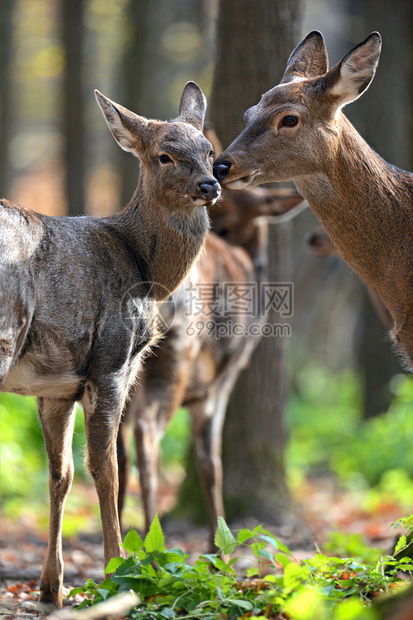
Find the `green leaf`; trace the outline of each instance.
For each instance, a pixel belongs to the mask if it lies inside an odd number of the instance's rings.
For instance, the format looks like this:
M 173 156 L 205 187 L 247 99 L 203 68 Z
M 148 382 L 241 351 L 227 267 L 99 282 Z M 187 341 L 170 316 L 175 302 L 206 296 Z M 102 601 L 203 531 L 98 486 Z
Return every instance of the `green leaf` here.
M 163 552 L 165 549 L 165 542 L 164 537 L 160 523 L 158 515 L 156 514 L 153 520 L 148 533 L 145 539 L 144 543 L 147 553 L 155 552 L 156 551 Z
M 185 553 L 182 549 L 178 547 L 173 547 L 175 548 L 168 549 L 167 552 L 168 554 L 171 553 L 179 555 L 183 558 L 189 558 L 189 555 Z
M 217 557 L 214 563 L 217 568 L 222 572 L 220 573 L 226 573 L 230 572 L 231 573 L 236 574 L 234 570 L 228 563 L 224 562 L 221 558 Z
M 256 567 L 252 567 L 248 569 L 247 568 L 246 574 L 247 578 L 252 578 L 250 577 L 258 576 L 259 574 L 259 572 L 257 568 Z
M 78 594 L 82 594 L 85 592 L 85 588 L 83 587 L 78 587 L 71 589 L 71 590 L 67 596 L 67 598 L 69 598 L 77 595 Z
M 261 541 L 253 543 L 250 545 L 251 549 L 256 557 L 257 559 L 259 556 L 259 551 L 265 548 L 265 543 L 264 541 Z
M 134 529 L 130 529 L 128 533 L 126 534 L 123 545 L 124 549 L 129 553 L 138 553 L 143 547 L 143 543 L 142 539 L 139 535 Z
M 405 535 L 401 535 L 399 539 L 395 548 L 393 555 L 396 555 L 400 550 L 406 546 L 407 540 L 406 536 Z
M 276 560 L 284 567 L 286 567 L 292 561 L 287 556 L 282 553 L 279 553 L 275 555 Z
M 97 591 L 101 596 L 103 600 L 106 600 L 110 594 L 109 590 L 99 588 Z
M 275 566 L 275 561 L 273 556 L 271 553 L 264 549 L 259 550 L 259 555 L 267 559 L 268 560 Z
M 253 537 L 253 534 L 251 530 L 247 529 L 241 529 L 238 534 L 237 539 L 237 544 L 239 545 L 243 543 L 247 540 Z
M 227 599 L 226 602 L 230 603 L 237 606 L 238 607 L 247 611 L 251 611 L 253 608 L 253 604 L 248 601 L 235 599 Z
M 291 552 L 287 546 L 282 543 L 276 538 L 270 535 L 261 534 L 260 538 L 268 542 L 277 550 L 282 551 L 288 555 L 292 555 Z
M 168 619 L 169 620 L 175 617 L 176 615 L 175 611 L 173 609 L 169 608 L 165 608 L 160 611 L 160 615 Z
M 121 557 L 113 557 L 109 562 L 105 569 L 105 574 L 107 574 L 114 573 L 119 566 L 122 565 L 125 560 Z
M 218 517 L 218 525 L 214 540 L 215 545 L 221 550 L 224 555 L 231 553 L 235 550 L 236 543 L 235 539 L 227 525 L 225 521 L 222 517 Z

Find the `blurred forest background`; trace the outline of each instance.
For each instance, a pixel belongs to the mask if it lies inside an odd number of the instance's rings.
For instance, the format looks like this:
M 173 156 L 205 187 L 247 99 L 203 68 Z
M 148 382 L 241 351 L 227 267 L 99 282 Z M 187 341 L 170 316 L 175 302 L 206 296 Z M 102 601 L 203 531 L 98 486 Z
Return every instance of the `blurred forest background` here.
M 93 97 L 94 88 L 144 116 L 165 119 L 175 117 L 182 88 L 189 79 L 199 82 L 209 101 L 208 117 L 226 147 L 241 129 L 243 111 L 279 80 L 288 57 L 294 46 L 313 28 L 323 31 L 332 65 L 375 29 L 383 35 L 383 51 L 377 75 L 368 93 L 345 111 L 363 136 L 387 160 L 403 168 L 413 170 L 413 6 L 410 0 L 400 0 L 396 6 L 389 0 L 151 0 L 0 0 L 0 194 L 19 204 L 50 215 L 112 214 L 128 201 L 136 185 L 139 163 L 115 145 Z M 385 511 L 390 504 L 403 514 L 413 509 L 413 471 L 411 441 L 413 434 L 413 382 L 404 373 L 368 298 L 365 288 L 338 256 L 318 257 L 312 253 L 305 239 L 318 222 L 308 209 L 292 221 L 277 227 L 273 234 L 280 246 L 278 281 L 293 281 L 295 293 L 292 338 L 287 341 L 266 343 L 274 352 L 261 353 L 273 391 L 267 394 L 263 424 L 259 420 L 257 377 L 243 380 L 248 396 L 239 391 L 230 405 L 225 456 L 225 474 L 229 516 L 249 516 L 281 523 L 295 510 L 294 502 L 313 492 L 312 481 L 327 477 L 356 496 L 360 510 Z M 39 528 L 47 524 L 47 463 L 34 399 L 4 394 L 0 396 L 0 485 L 3 518 L 35 518 Z M 90 480 L 83 468 L 84 435 L 79 414 L 74 445 L 77 484 L 68 502 L 65 533 L 96 526 L 97 502 L 90 502 Z M 161 513 L 174 506 L 176 481 L 182 479 L 189 438 L 187 415 L 182 410 L 173 421 L 163 444 L 165 471 Z M 252 466 L 247 444 L 269 429 L 274 448 L 266 462 Z M 126 522 L 142 526 L 136 484 L 128 501 Z M 233 489 L 244 495 L 263 480 L 259 496 L 242 502 Z M 263 369 L 254 357 L 254 368 Z M 255 66 L 256 83 L 250 78 Z

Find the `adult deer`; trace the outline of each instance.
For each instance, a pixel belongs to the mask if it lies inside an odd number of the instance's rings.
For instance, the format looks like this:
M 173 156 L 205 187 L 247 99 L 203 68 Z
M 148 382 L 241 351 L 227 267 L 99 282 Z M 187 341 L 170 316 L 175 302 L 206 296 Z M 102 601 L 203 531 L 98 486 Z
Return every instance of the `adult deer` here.
M 342 256 L 360 277 L 376 291 L 392 318 L 392 336 L 403 352 L 409 366 L 413 367 L 413 220 L 413 175 L 387 163 L 369 147 L 342 112 L 343 106 L 358 98 L 367 88 L 374 77 L 381 50 L 381 36 L 375 32 L 352 50 L 329 71 L 326 49 L 320 32 L 311 32 L 292 53 L 281 83 L 263 95 L 261 101 L 245 113 L 245 129 L 216 161 L 215 174 L 227 189 L 237 189 L 265 181 L 294 180 L 301 194 L 307 199 Z
M 72 482 L 73 468 L 71 449 L 75 402 L 80 401 L 84 409 L 88 452 L 88 465 L 98 492 L 103 530 L 105 563 L 121 553 L 121 538 L 117 506 L 118 486 L 116 456 L 116 435 L 128 388 L 134 382 L 142 356 L 156 336 L 156 303 L 170 294 L 185 277 L 203 246 L 209 226 L 206 206 L 214 203 L 220 195 L 219 185 L 212 175 L 212 152 L 210 143 L 201 132 L 207 103 L 199 87 L 192 81 L 185 86 L 181 99 L 178 118 L 168 123 L 148 120 L 111 101 L 96 91 L 96 98 L 112 133 L 121 147 L 139 157 L 142 166 L 139 183 L 128 207 L 110 218 L 54 218 L 40 215 L 4 200 L 0 200 L 0 391 L 36 396 L 49 460 L 50 508 L 50 537 L 41 579 L 41 601 L 61 606 L 63 571 L 61 529 L 64 502 Z
M 199 473 L 208 511 L 209 545 L 213 550 L 218 516 L 224 516 L 221 451 L 223 426 L 228 400 L 234 385 L 259 340 L 263 311 L 260 301 L 259 281 L 266 280 L 267 230 L 265 221 L 256 222 L 257 218 L 281 215 L 303 201 L 302 197 L 289 190 L 250 188 L 233 192 L 224 191 L 220 202 L 209 209 L 214 232 L 208 234 L 204 251 L 182 284 L 173 295 L 174 315 L 172 325 L 159 345 L 146 360 L 139 381 L 132 393 L 118 437 L 119 489 L 119 512 L 122 513 L 128 475 L 127 431 L 133 423 L 146 530 L 148 530 L 157 509 L 160 442 L 170 419 L 180 406 L 187 406 L 191 417 L 193 438 Z M 162 311 L 168 323 L 172 309 L 168 303 Z

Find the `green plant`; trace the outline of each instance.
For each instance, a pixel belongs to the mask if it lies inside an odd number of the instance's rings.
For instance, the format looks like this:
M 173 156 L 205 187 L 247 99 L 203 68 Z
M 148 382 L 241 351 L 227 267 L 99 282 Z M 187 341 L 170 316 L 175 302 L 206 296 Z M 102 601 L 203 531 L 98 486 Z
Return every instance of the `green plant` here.
M 396 376 L 392 381 L 391 387 L 395 397 L 387 413 L 367 421 L 361 420 L 361 389 L 359 379 L 355 373 L 348 371 L 333 374 L 321 367 L 306 367 L 297 374 L 294 389 L 289 400 L 288 415 L 291 439 L 287 451 L 287 462 L 291 481 L 298 484 L 305 474 L 329 471 L 334 473 L 343 486 L 366 490 L 374 487 L 377 493 L 368 499 L 372 506 L 380 501 L 383 496 L 390 496 L 407 510 L 411 509 L 411 500 L 413 492 L 413 458 L 410 442 L 413 431 L 413 418 L 411 414 L 413 403 L 413 378 L 406 376 Z
M 219 518 L 215 541 L 220 553 L 200 556 L 192 566 L 186 561 L 188 557 L 180 548 L 166 549 L 161 527 L 157 515 L 144 541 L 133 529 L 125 536 L 124 547 L 129 554 L 127 559 L 113 557 L 106 569 L 106 573 L 114 573 L 99 585 L 89 579 L 84 587 L 73 589 L 69 596 L 80 594 L 86 596 L 79 608 L 96 604 L 122 592 L 132 590 L 140 597 L 140 603 L 129 614 L 133 620 L 200 619 L 273 617 L 285 611 L 294 620 L 311 620 L 316 617 L 322 620 L 371 620 L 376 617 L 369 607 L 371 600 L 383 593 L 389 593 L 401 584 L 398 574 L 401 570 L 412 573 L 413 562 L 408 558 L 385 557 L 370 565 L 361 563 L 351 558 L 329 557 L 320 553 L 300 563 L 296 562 L 288 548 L 260 525 L 253 530 L 241 529 L 235 538 L 223 519 Z M 251 564 L 242 580 L 235 570 L 238 557 L 226 558 L 235 551 L 247 551 Z M 399 552 L 406 544 L 401 541 Z

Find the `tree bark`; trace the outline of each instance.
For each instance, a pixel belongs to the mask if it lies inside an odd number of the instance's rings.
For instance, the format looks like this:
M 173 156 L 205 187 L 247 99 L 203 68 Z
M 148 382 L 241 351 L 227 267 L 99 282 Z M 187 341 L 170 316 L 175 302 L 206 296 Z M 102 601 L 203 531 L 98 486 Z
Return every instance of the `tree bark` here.
M 240 376 L 229 403 L 224 434 L 224 482 L 225 504 L 228 518 L 240 520 L 252 516 L 269 524 L 278 525 L 292 521 L 292 503 L 285 479 L 284 453 L 286 437 L 283 418 L 288 385 L 285 369 L 285 354 L 288 338 L 270 337 L 261 340 L 251 359 L 249 366 Z M 242 117 L 246 109 L 257 102 L 263 93 L 278 83 L 284 71 L 288 57 L 299 40 L 299 23 L 302 5 L 301 0 L 221 0 L 217 36 L 217 57 L 210 108 L 210 117 L 219 137 L 226 147 L 243 128 Z M 278 225 L 270 224 L 269 229 L 269 283 L 291 282 L 290 229 L 287 224 Z M 270 313 L 266 322 L 272 324 L 280 323 L 279 316 Z
M 12 54 L 13 20 L 12 22 L 13 0 L 2 0 L 0 3 L 0 108 L 0 197 L 8 195 L 10 183 L 9 147 L 11 136 L 12 106 L 11 88 L 12 84 L 12 74 L 11 70 Z
M 216 65 L 214 74 L 212 95 L 209 102 L 210 118 L 224 146 L 228 145 L 243 128 L 243 115 L 246 109 L 258 102 L 261 95 L 279 82 L 284 70 L 289 56 L 299 39 L 299 25 L 302 6 L 302 0 L 221 0 L 217 28 L 217 38 Z
M 224 488 L 226 515 L 230 522 L 252 516 L 268 525 L 280 526 L 293 521 L 293 503 L 286 483 L 284 454 L 286 442 L 286 433 L 284 423 L 284 414 L 289 385 L 285 363 L 285 355 L 288 344 L 288 336 L 262 337 L 253 354 L 248 367 L 240 376 L 229 402 L 223 443 L 224 447 Z M 291 226 L 287 223 L 270 225 L 268 254 L 269 272 L 269 283 L 291 283 Z M 280 320 L 280 315 L 272 308 L 266 317 L 265 325 L 288 325 L 288 320 Z
M 149 24 L 151 0 L 130 0 L 127 6 L 128 35 L 124 46 L 120 70 L 121 79 L 122 101 L 126 107 L 145 116 L 146 112 L 142 107 L 142 103 L 145 80 L 145 66 L 146 50 L 149 33 Z M 122 173 L 122 190 L 121 201 L 123 206 L 129 201 L 137 185 L 138 163 L 130 154 L 118 151 L 118 159 Z
M 84 213 L 85 207 L 85 173 L 86 155 L 85 151 L 86 143 L 84 115 L 83 82 L 84 4 L 84 0 L 62 0 L 61 8 L 62 14 L 62 38 L 65 54 L 65 65 L 63 77 L 63 119 L 64 149 L 66 168 L 66 192 L 69 215 L 80 215 Z

